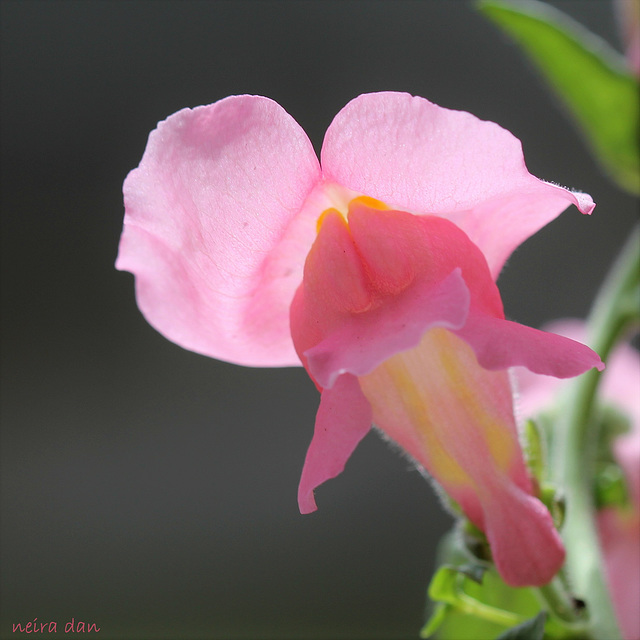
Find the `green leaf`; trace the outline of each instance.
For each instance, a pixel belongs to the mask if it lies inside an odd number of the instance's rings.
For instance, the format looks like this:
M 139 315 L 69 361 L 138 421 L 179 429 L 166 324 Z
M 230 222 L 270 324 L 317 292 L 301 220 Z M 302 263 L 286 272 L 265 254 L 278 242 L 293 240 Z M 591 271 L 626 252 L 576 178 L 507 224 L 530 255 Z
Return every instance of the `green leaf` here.
M 595 155 L 608 173 L 624 188 L 633 193 L 640 193 L 640 144 L 638 136 L 640 105 L 638 80 L 627 69 L 623 60 L 607 43 L 564 14 L 549 5 L 533 0 L 507 2 L 503 0 L 480 0 L 478 5 L 481 12 L 516 40 L 564 102 L 582 130 Z
M 425 640 L 431 637 L 442 625 L 446 618 L 448 610 L 448 605 L 439 602 L 434 609 L 433 612 L 420 632 L 420 638 Z
M 595 502 L 598 509 L 614 506 L 619 507 L 630 507 L 629 502 L 629 493 L 624 472 L 617 464 L 598 464 L 595 480 Z
M 542 611 L 535 617 L 513 628 L 508 630 L 496 638 L 496 640 L 543 640 L 545 627 L 546 616 L 546 612 Z

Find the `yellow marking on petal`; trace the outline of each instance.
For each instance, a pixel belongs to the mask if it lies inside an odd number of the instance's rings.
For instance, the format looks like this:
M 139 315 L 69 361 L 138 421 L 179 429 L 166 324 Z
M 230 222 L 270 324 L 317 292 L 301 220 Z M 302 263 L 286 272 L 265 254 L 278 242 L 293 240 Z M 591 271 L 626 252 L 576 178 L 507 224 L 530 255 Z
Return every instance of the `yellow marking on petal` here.
M 492 475 L 497 471 L 509 475 L 513 464 L 518 460 L 518 443 L 511 411 L 511 388 L 505 381 L 505 372 L 493 372 L 482 369 L 478 364 L 473 351 L 466 342 L 445 329 L 435 328 L 426 333 L 419 346 L 391 357 L 370 374 L 360 377 L 361 387 L 374 408 L 374 420 L 380 419 L 378 426 L 408 450 L 447 489 L 471 487 L 475 494 L 487 488 L 478 485 L 476 475 Z
M 465 471 L 449 453 L 440 436 L 438 426 L 434 422 L 430 414 L 430 400 L 436 399 L 427 397 L 428 395 L 412 374 L 400 355 L 387 360 L 382 366 L 386 369 L 400 396 L 412 424 L 416 426 L 427 451 L 431 463 L 430 468 L 431 472 L 441 483 L 460 486 L 470 485 L 471 480 Z
M 344 211 L 336 207 L 330 207 L 324 210 L 318 218 L 316 224 L 316 233 L 318 233 L 328 214 L 333 213 L 339 213 L 346 222 L 348 219 L 348 212 L 354 204 L 358 204 L 363 205 L 369 208 L 382 211 L 391 209 L 385 203 L 369 196 L 359 196 L 350 200 L 347 207 L 347 211 Z
M 473 418 L 477 426 L 481 428 L 484 441 L 489 448 L 490 454 L 496 465 L 502 471 L 507 472 L 512 462 L 515 453 L 513 439 L 504 437 L 504 425 L 497 424 L 494 416 L 490 415 L 486 404 L 480 400 L 492 400 L 470 387 L 467 380 L 465 361 L 471 357 L 475 359 L 472 349 L 466 342 L 444 329 L 434 329 L 432 333 L 436 333 L 435 338 L 445 346 L 440 353 L 442 367 L 451 382 L 452 393 L 461 405 L 466 407 Z M 467 351 L 466 358 L 461 358 L 461 351 Z
M 329 208 L 324 210 L 317 220 L 316 225 L 316 233 L 319 233 L 322 226 L 327 217 L 331 214 L 337 214 L 341 216 L 346 223 L 346 218 L 344 214 L 335 208 Z
M 383 210 L 390 210 L 390 207 L 383 202 L 369 196 L 363 195 L 364 196 L 359 196 L 351 200 L 349 204 L 349 208 L 355 204 L 361 204 L 367 207 L 372 209 Z

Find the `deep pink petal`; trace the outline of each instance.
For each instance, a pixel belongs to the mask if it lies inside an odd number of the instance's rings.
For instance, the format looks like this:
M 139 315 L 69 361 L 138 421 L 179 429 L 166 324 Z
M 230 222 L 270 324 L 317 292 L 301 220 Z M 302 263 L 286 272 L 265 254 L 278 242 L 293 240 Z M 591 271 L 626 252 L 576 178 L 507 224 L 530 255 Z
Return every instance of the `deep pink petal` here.
M 373 289 L 381 296 L 397 295 L 415 281 L 423 280 L 440 281 L 459 268 L 471 294 L 473 307 L 491 315 L 503 317 L 503 308 L 499 292 L 492 278 L 486 261 L 480 250 L 459 227 L 445 219 L 434 216 L 417 216 L 403 211 L 375 210 L 358 199 L 350 203 L 348 216 L 349 226 L 357 249 L 365 265 Z
M 602 398 L 617 405 L 629 419 L 633 430 L 640 432 L 640 396 L 638 392 L 640 385 L 640 353 L 629 344 L 621 343 L 613 350 L 606 363 L 606 371 L 600 384 L 600 391 Z M 563 383 L 558 378 L 534 374 L 523 368 L 517 368 L 516 373 L 520 394 L 519 403 L 522 416 L 531 417 L 547 408 L 554 401 L 554 395 L 563 388 Z M 581 319 L 562 319 L 551 322 L 543 327 L 545 331 L 581 342 L 587 342 L 586 323 Z M 640 501 L 640 486 L 638 492 Z
M 472 346 L 481 365 L 489 370 L 504 369 L 516 366 L 523 366 L 535 373 L 564 378 L 576 376 L 594 367 L 600 370 L 604 369 L 604 365 L 596 353 L 584 345 L 562 336 L 542 331 L 513 322 L 477 313 L 469 316 L 469 320 L 464 327 L 455 332 Z
M 537 499 L 525 493 L 513 485 L 505 483 L 503 487 L 494 489 L 490 498 L 484 502 L 485 530 L 492 552 L 493 559 L 500 574 L 506 583 L 513 587 L 540 586 L 549 582 L 558 571 L 564 562 L 565 552 L 561 539 L 545 506 Z
M 339 377 L 332 388 L 323 390 L 316 420 L 314 435 L 307 453 L 299 486 L 298 499 L 300 511 L 304 514 L 317 510 L 313 490 L 327 480 L 335 477 L 343 471 L 346 463 L 357 445 L 368 432 L 371 425 L 371 407 L 361 392 L 357 379 L 350 375 L 344 375 Z
M 434 326 L 460 328 L 464 322 L 470 307 L 502 317 L 502 302 L 483 256 L 464 233 L 449 221 L 433 216 L 415 216 L 405 212 L 375 209 L 355 200 L 349 207 L 348 220 L 336 211 L 325 214 L 316 240 L 306 260 L 303 283 L 291 307 L 291 329 L 296 348 L 308 371 L 322 387 L 331 386 L 336 376 L 346 371 L 359 375 L 367 373 L 388 356 L 416 345 L 425 331 Z
M 325 317 L 319 320 L 325 324 L 333 324 L 337 318 L 341 319 L 345 315 L 361 313 L 371 308 L 374 303 L 374 293 L 370 287 L 364 266 L 344 218 L 336 211 L 328 211 L 324 218 L 321 229 L 312 248 L 307 257 L 304 270 L 304 288 L 310 298 L 309 303 L 313 305 L 316 315 L 320 313 Z
M 594 206 L 588 195 L 570 191 L 534 178 L 526 169 L 520 142 L 510 133 L 493 123 L 480 120 L 469 113 L 441 108 L 422 98 L 400 93 L 386 92 L 359 96 L 340 111 L 326 133 L 321 159 L 325 177 L 355 191 L 379 199 L 393 208 L 420 214 L 433 214 L 448 218 L 457 224 L 483 252 L 495 279 L 507 257 L 520 244 L 573 203 L 584 213 L 590 213 Z
M 309 246 L 290 235 L 306 199 L 322 179 L 317 159 L 307 135 L 281 107 L 267 98 L 235 95 L 208 106 L 182 110 L 160 123 L 151 136 L 139 167 L 130 173 L 124 184 L 126 214 L 117 267 L 135 273 L 138 305 L 149 322 L 169 339 L 186 348 L 221 359 L 246 365 L 271 366 L 299 364 L 289 334 L 288 318 L 290 301 L 301 279 L 303 262 Z
M 458 328 L 463 325 L 467 315 L 469 302 L 469 293 L 460 271 L 456 270 L 438 284 L 427 282 L 407 290 L 405 295 L 398 296 L 389 303 L 369 313 L 351 316 L 337 329 L 316 346 L 305 352 L 308 368 L 313 377 L 324 387 L 331 387 L 338 376 L 346 372 L 359 376 L 369 373 L 388 357 L 417 345 L 425 332 L 432 327 Z

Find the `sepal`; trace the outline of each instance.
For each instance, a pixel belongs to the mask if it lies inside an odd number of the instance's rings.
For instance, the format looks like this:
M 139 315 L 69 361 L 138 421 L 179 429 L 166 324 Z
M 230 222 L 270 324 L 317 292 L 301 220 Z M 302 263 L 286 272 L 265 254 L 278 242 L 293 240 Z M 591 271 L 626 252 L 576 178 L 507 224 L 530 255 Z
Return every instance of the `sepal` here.
M 562 579 L 557 577 L 548 585 L 538 588 L 533 587 L 513 588 L 505 583 L 490 562 L 476 554 L 478 546 L 482 547 L 482 532 L 460 519 L 455 530 L 444 537 L 440 544 L 437 561 L 438 567 L 428 588 L 427 620 L 420 633 L 421 639 L 434 638 L 438 640 L 475 640 L 479 638 L 501 640 L 543 640 L 577 640 L 586 638 L 587 610 L 568 593 Z M 470 540 L 475 540 L 475 549 Z
M 522 623 L 513 628 L 508 630 L 499 636 L 496 640 L 543 640 L 545 632 L 545 622 L 547 617 L 547 613 L 542 611 L 533 618 Z
M 540 501 L 546 506 L 552 517 L 553 522 L 556 529 L 560 530 L 564 521 L 566 512 L 566 502 L 563 492 L 550 482 L 546 482 L 542 484 L 540 491 Z

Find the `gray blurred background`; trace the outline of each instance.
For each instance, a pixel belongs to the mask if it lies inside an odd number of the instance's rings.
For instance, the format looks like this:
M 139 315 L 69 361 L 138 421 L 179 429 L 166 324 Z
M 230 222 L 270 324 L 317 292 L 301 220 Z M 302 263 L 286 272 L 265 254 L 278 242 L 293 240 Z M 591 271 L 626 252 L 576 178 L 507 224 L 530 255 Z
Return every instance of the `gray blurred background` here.
M 210 103 L 233 93 L 256 93 L 275 98 L 302 124 L 318 149 L 331 118 L 356 94 L 379 90 L 403 90 L 502 124 L 522 140 L 529 169 L 540 177 L 590 192 L 599 205 L 590 219 L 571 209 L 520 248 L 499 280 L 509 318 L 535 326 L 555 317 L 584 315 L 605 270 L 637 217 L 637 202 L 614 188 L 597 168 L 565 114 L 515 47 L 462 0 L 370 1 L 39 1 L 1 2 L 2 214 L 2 478 L 0 638 L 14 637 L 12 623 L 57 620 L 59 633 L 70 618 L 98 624 L 101 638 L 388 639 L 415 638 L 423 620 L 424 592 L 432 570 L 436 542 L 451 524 L 427 483 L 373 433 L 361 443 L 343 475 L 317 490 L 319 512 L 303 517 L 297 512 L 296 491 L 319 397 L 301 369 L 247 370 L 189 353 L 165 340 L 147 325 L 135 306 L 132 277 L 113 268 L 122 221 L 121 184 L 128 171 L 139 163 L 150 129 L 181 107 Z M 606 0 L 552 2 L 619 47 L 611 6 Z

